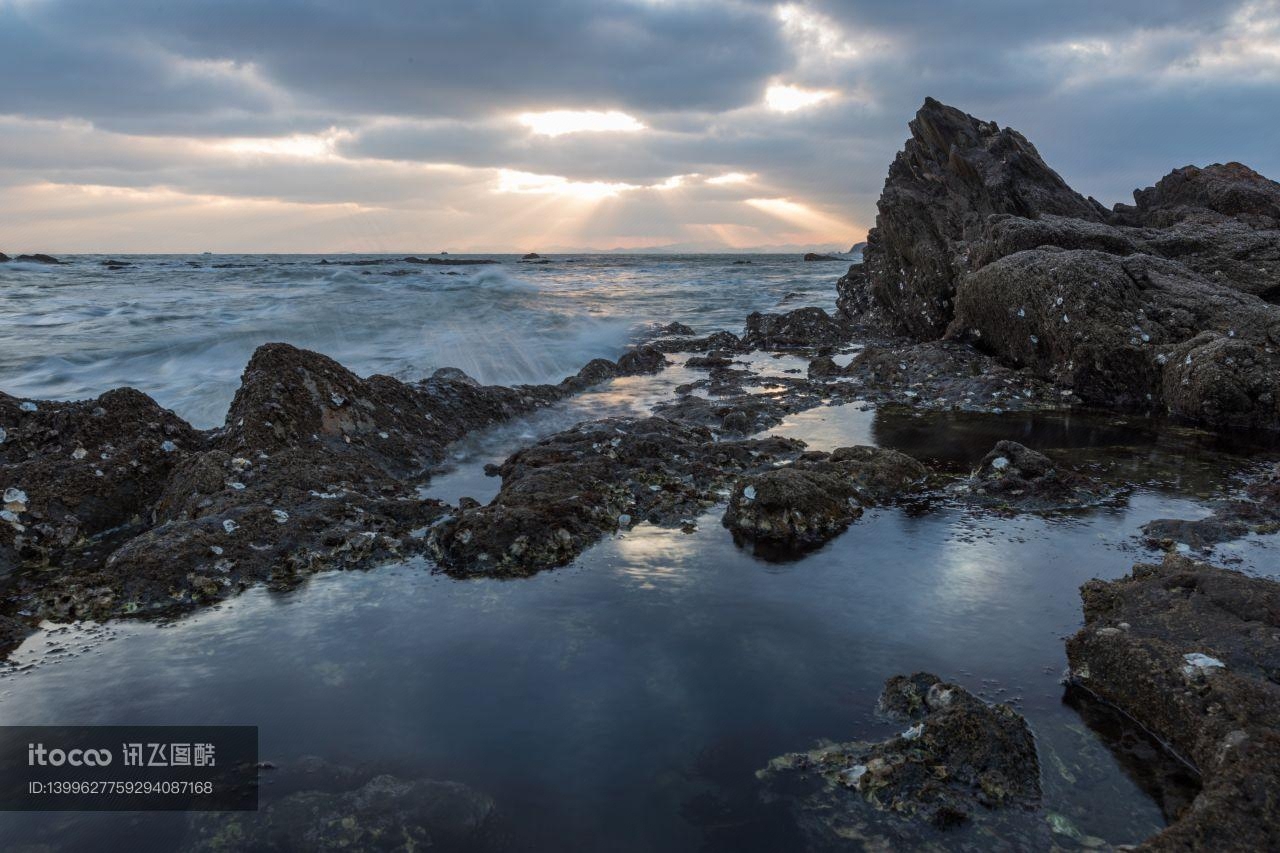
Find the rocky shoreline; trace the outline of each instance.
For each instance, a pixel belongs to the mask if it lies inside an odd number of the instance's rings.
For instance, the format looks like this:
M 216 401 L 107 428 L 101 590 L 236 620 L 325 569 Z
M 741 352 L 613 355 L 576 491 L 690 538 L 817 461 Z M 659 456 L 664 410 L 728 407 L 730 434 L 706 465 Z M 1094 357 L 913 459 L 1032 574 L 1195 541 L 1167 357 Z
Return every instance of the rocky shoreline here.
M 279 343 L 261 346 L 249 361 L 223 426 L 202 432 L 130 387 L 77 403 L 24 400 L 0 393 L 0 654 L 6 655 L 42 622 L 169 617 L 224 600 L 256 584 L 289 589 L 320 570 L 366 567 L 420 553 L 454 576 L 523 576 L 565 565 L 602 538 L 644 523 L 683 529 L 721 505 L 724 535 L 766 559 L 797 559 L 857 523 L 868 507 L 957 503 L 981 512 L 1050 514 L 1079 511 L 1122 498 L 1124 488 L 1061 455 L 1043 454 L 1005 436 L 969 471 L 956 471 L 887 448 L 855 445 L 819 450 L 767 431 L 804 410 L 855 403 L 922 413 L 1122 412 L 1228 429 L 1280 430 L 1280 187 L 1239 164 L 1180 169 L 1111 211 L 1071 190 L 1022 136 L 929 99 L 911 124 L 911 137 L 892 165 L 863 257 L 838 281 L 838 315 L 812 307 L 747 317 L 743 331 L 702 335 L 673 322 L 614 362 L 599 358 L 556 385 L 483 386 L 451 367 L 413 384 L 382 376 L 359 377 L 326 356 Z M 1280 529 L 1280 470 L 1263 463 L 1205 519 L 1155 519 L 1141 530 L 1147 544 L 1170 552 L 1162 564 L 1137 564 L 1130 578 L 1084 586 L 1084 628 L 1067 643 L 1071 685 L 1113 705 L 1167 744 L 1201 776 L 1201 792 L 1144 850 L 1280 848 L 1280 583 L 1192 561 L 1181 553 Z M 1040 813 L 1040 773 L 1033 734 L 1013 707 L 993 706 L 932 674 L 892 678 L 880 709 L 909 727 L 880 744 L 853 740 L 779 758 L 760 774 L 770 801 L 786 802 L 806 837 L 904 843 L 961 825 L 977 827 L 995 848 L 1049 847 L 1051 823 Z M 502 482 L 491 502 L 423 500 L 416 490 L 463 436 L 547 407 L 614 378 L 658 374 L 674 359 L 699 374 L 648 415 L 592 421 L 543 437 L 487 471 Z M 446 783 L 378 778 L 324 801 L 329 810 L 393 789 L 412 801 L 419 787 L 446 801 L 458 793 Z M 780 781 L 793 773 L 816 783 L 801 795 Z M 760 356 L 786 358 L 785 371 L 760 370 Z M 468 791 L 483 824 L 493 804 Z M 297 804 L 281 802 L 279 823 L 291 826 Z M 405 258 L 414 263 L 482 263 L 478 261 Z

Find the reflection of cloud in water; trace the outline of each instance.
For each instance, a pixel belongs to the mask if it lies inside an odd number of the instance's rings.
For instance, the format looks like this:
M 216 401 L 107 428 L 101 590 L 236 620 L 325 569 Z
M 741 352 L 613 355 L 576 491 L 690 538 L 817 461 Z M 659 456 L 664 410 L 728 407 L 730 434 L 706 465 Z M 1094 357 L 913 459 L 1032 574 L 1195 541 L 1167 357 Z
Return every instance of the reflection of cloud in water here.
M 687 584 L 686 562 L 697 553 L 698 535 L 687 534 L 678 529 L 661 528 L 645 522 L 618 536 L 610 543 L 617 556 L 617 571 L 624 576 L 634 580 L 640 589 L 668 588 Z
M 856 401 L 842 405 L 822 407 L 787 416 L 781 424 L 769 430 L 768 434 L 796 438 L 805 442 L 811 449 L 829 451 L 839 447 L 876 444 L 872 431 L 872 424 L 876 414 L 873 406 L 867 402 Z

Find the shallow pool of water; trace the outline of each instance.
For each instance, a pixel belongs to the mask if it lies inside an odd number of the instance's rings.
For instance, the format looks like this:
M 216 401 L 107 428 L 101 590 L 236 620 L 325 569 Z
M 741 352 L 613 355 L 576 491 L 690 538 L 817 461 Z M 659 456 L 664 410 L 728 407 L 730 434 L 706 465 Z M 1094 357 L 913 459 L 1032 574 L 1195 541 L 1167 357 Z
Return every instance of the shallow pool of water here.
M 1002 517 L 951 507 L 872 510 L 829 545 L 794 562 L 769 563 L 734 545 L 713 507 L 690 534 L 643 525 L 600 544 L 567 568 L 516 581 L 447 579 L 419 560 L 368 571 L 321 575 L 287 595 L 254 590 L 215 609 L 169 624 L 123 623 L 42 633 L 26 642 L 0 677 L 0 719 L 9 724 L 246 724 L 260 726 L 261 756 L 285 772 L 309 754 L 374 773 L 462 781 L 495 797 L 509 847 L 530 850 L 796 850 L 790 828 L 759 807 L 754 772 L 780 753 L 810 748 L 820 739 L 881 739 L 897 729 L 872 713 L 885 678 L 926 669 L 1023 712 L 1037 736 L 1047 811 L 1080 835 L 1135 843 L 1160 828 L 1165 820 L 1140 771 L 1109 747 L 1120 739 L 1063 702 L 1064 639 L 1080 625 L 1079 585 L 1092 577 L 1117 578 L 1150 554 L 1133 537 L 1147 519 L 1202 511 L 1195 489 L 1169 473 L 1192 446 L 1221 477 L 1228 457 L 1190 437 L 1123 425 L 1033 417 L 1025 423 L 969 417 L 915 417 L 854 407 L 796 415 L 780 428 L 823 447 L 874 441 L 965 468 L 1001 437 L 1089 452 L 1151 475 L 1118 504 L 1064 517 Z M 67 850 L 170 850 L 182 844 L 188 823 L 181 814 L 0 814 L 0 831 L 8 846 L 45 844 Z M 1240 566 L 1266 572 L 1276 565 L 1273 540 L 1236 546 Z M 272 771 L 263 772 L 262 801 L 275 797 Z

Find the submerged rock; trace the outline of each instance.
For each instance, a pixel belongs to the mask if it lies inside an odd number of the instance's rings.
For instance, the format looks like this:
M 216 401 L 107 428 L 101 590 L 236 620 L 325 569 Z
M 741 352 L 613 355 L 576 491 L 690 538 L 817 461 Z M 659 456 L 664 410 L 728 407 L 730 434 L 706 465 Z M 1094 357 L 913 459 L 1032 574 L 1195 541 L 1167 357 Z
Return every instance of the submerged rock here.
M 1014 441 L 1002 440 L 983 458 L 962 488 L 966 500 L 980 504 L 1036 511 L 1060 510 L 1096 504 L 1108 495 L 1102 485 L 1056 463 L 1048 457 Z
M 820 545 L 842 532 L 862 514 L 864 506 L 896 499 L 923 486 L 929 470 L 915 459 L 896 451 L 865 446 L 838 448 L 829 455 L 821 452 L 806 453 L 790 466 L 774 469 L 737 481 L 722 520 L 738 540 L 774 546 L 802 548 Z
M 1024 719 L 1008 705 L 989 705 L 962 688 L 926 673 L 890 678 L 879 702 L 882 713 L 910 725 L 899 735 L 878 743 L 859 741 L 834 744 L 773 759 L 757 776 L 765 782 L 765 798 L 788 802 L 798 825 L 815 849 L 828 849 L 833 843 L 860 841 L 869 849 L 892 849 L 941 842 L 934 833 L 966 826 L 982 832 L 979 849 L 1019 850 L 1048 848 L 1048 827 L 1037 815 L 1041 800 L 1040 774 L 1034 738 Z M 806 778 L 812 783 L 797 796 L 795 776 Z
M 803 255 L 803 261 L 807 262 L 824 261 L 839 261 L 844 259 L 835 256 L 810 252 Z
M 1123 710 L 1195 765 L 1202 777 L 1202 791 L 1168 828 L 1144 843 L 1141 849 L 1155 851 L 1192 850 L 1250 851 L 1280 849 L 1280 685 L 1280 584 L 1270 579 L 1251 577 L 1171 554 L 1159 565 L 1136 565 L 1131 575 L 1114 581 L 1092 580 L 1081 588 L 1086 626 L 1066 643 L 1072 682 Z
M 492 798 L 460 783 L 425 779 L 411 780 L 380 774 L 358 788 L 344 791 L 312 790 L 299 791 L 267 803 L 260 811 L 198 814 L 191 819 L 191 829 L 182 850 L 196 853 L 233 850 L 276 851 L 399 851 L 403 853 L 420 849 L 465 850 L 500 849 L 496 835 L 496 809 Z

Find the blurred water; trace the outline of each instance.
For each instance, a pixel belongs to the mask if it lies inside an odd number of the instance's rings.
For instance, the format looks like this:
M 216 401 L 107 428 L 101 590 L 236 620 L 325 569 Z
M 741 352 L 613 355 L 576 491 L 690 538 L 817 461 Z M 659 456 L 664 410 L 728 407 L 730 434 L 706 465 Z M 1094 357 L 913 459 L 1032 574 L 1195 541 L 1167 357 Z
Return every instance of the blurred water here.
M 442 366 L 458 367 L 485 383 L 556 382 L 595 357 L 616 358 L 646 325 L 680 320 L 701 331 L 724 327 L 737 332 L 748 312 L 773 308 L 788 294 L 798 294 L 795 304 L 831 307 L 840 263 L 805 263 L 797 256 L 550 256 L 547 264 L 519 263 L 516 256 L 488 256 L 502 263 L 482 266 L 427 267 L 384 256 L 342 256 L 330 260 L 382 262 L 366 266 L 319 265 L 322 256 L 112 256 L 131 265 L 115 272 L 102 265 L 107 256 L 69 256 L 67 265 L 0 264 L 0 390 L 23 397 L 81 400 L 122 385 L 136 386 L 199 427 L 220 426 L 249 356 L 263 342 L 283 341 L 322 352 L 361 375 L 380 373 L 417 380 Z

